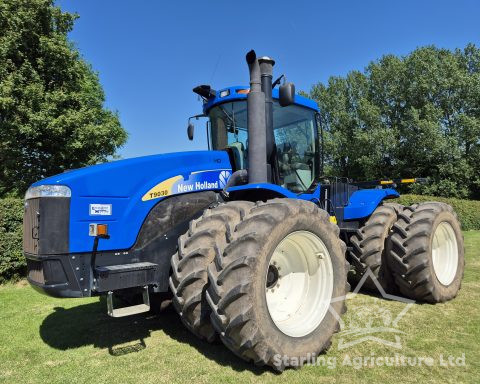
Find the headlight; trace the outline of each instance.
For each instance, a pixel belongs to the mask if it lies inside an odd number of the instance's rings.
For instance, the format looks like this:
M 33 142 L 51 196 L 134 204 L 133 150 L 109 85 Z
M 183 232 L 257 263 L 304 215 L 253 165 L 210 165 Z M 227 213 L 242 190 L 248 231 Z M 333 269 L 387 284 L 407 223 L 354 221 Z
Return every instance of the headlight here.
M 71 197 L 71 191 L 69 187 L 61 185 L 40 185 L 42 186 L 30 187 L 25 194 L 25 200 L 42 197 Z

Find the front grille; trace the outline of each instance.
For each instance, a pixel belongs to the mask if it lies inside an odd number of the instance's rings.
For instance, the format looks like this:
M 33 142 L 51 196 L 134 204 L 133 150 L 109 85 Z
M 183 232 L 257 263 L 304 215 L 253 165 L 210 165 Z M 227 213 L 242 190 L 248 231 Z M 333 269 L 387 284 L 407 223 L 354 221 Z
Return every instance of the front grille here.
M 69 253 L 69 230 L 70 208 L 70 198 L 48 197 L 40 197 L 42 198 L 30 199 L 25 202 L 23 229 L 23 248 L 25 253 L 33 255 L 54 255 Z
M 27 259 L 28 277 L 31 281 L 42 284 L 46 283 L 45 282 L 44 274 L 43 269 L 43 263 L 40 261 L 35 260 Z
M 23 248 L 25 252 L 32 254 L 38 254 L 39 250 L 39 230 L 40 208 L 40 198 L 26 200 L 25 204 L 23 226 Z

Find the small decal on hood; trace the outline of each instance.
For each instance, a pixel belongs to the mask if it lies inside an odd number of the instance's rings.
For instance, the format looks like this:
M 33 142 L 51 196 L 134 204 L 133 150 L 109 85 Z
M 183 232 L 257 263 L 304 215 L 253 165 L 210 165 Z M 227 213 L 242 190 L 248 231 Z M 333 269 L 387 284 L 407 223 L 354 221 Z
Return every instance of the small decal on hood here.
M 186 180 L 181 175 L 175 176 L 163 181 L 152 188 L 142 197 L 142 201 L 147 201 L 155 199 L 163 198 L 167 196 L 191 192 L 195 192 L 205 190 L 216 190 L 224 188 L 231 174 L 231 169 L 219 169 L 217 170 L 208 170 L 192 172 Z
M 112 205 L 110 204 L 90 204 L 89 206 L 90 216 L 108 216 L 112 215 Z

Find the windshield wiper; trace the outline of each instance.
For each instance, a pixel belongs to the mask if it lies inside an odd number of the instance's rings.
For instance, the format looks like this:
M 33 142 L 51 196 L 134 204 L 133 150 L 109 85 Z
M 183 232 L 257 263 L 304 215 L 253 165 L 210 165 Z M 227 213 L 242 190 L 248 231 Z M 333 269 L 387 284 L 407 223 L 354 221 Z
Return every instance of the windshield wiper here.
M 233 124 L 235 124 L 233 119 L 223 107 L 224 106 L 219 106 L 220 109 L 230 121 Z
M 233 117 L 229 115 L 227 111 L 222 107 L 224 106 L 219 106 L 220 109 L 225 115 L 231 123 L 232 125 L 232 132 L 235 133 L 237 131 L 235 122 L 234 115 L 233 116 Z M 233 114 L 233 111 L 232 112 Z

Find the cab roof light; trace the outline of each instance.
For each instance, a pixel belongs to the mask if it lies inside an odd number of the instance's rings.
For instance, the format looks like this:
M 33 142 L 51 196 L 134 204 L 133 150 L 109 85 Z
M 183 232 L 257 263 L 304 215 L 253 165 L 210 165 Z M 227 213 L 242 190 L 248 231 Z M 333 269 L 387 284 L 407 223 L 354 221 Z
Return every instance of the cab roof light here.
M 230 91 L 231 90 L 227 89 L 220 92 L 220 98 L 222 98 L 230 95 Z

